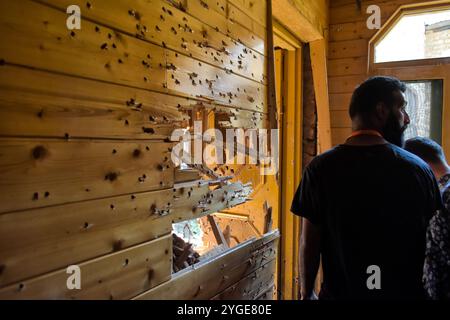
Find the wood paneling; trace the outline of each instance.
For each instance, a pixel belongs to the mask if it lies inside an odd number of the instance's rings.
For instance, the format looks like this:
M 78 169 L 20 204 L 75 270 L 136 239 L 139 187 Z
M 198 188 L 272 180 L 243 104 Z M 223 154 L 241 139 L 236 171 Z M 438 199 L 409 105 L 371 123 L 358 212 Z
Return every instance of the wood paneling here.
M 92 7 L 88 10 L 84 10 L 84 18 L 98 22 L 108 27 L 130 35 L 136 35 L 141 39 L 175 50 L 181 55 L 192 57 L 204 62 L 226 69 L 233 70 L 233 72 L 257 81 L 264 80 L 263 74 L 265 69 L 265 59 L 263 55 L 245 46 L 195 18 L 161 0 L 144 1 L 140 0 L 127 1 L 123 0 L 116 1 L 112 7 L 110 0 L 96 0 L 90 2 Z M 72 1 L 68 0 L 40 0 L 40 2 L 50 4 L 64 11 L 70 5 L 74 4 L 83 7 L 85 2 L 81 0 Z M 154 9 L 148 10 L 149 5 Z
M 139 295 L 163 283 L 171 288 L 172 251 L 171 223 L 195 218 L 246 203 L 251 187 L 236 180 L 243 178 L 265 187 L 266 193 L 256 194 L 259 198 L 271 193 L 257 166 L 232 166 L 233 183 L 205 182 L 207 174 L 195 170 L 181 171 L 174 167 L 170 157 L 174 144 L 169 138 L 174 129 L 189 127 L 198 110 L 210 115 L 210 124 L 222 129 L 233 128 L 267 128 L 266 1 L 233 0 L 89 0 L 23 0 L 9 3 L 0 2 L 0 118 L 0 289 L 0 299 L 128 299 Z M 277 233 L 250 242 L 208 263 L 207 271 L 186 270 L 203 283 L 217 288 L 194 296 L 210 298 L 275 259 Z M 81 290 L 68 290 L 66 267 L 72 263 L 81 267 Z M 81 30 L 68 30 L 66 7 L 78 4 L 82 11 Z M 192 295 L 189 286 L 182 283 L 182 288 L 157 294 L 158 300 L 166 294 L 178 294 L 183 300 Z M 231 263 L 224 270 L 225 281 L 214 284 L 218 263 Z M 265 280 L 264 287 L 257 286 L 257 296 L 272 284 Z M 250 215 L 257 217 L 263 210 L 261 205 L 256 211 L 254 206 Z M 257 282 L 240 282 L 254 289 Z M 219 176 L 232 174 L 228 170 L 218 172 Z

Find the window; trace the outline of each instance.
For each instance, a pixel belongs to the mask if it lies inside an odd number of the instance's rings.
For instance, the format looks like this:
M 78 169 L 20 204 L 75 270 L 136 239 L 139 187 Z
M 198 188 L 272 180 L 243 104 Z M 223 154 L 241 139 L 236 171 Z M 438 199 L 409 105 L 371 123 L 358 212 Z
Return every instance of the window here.
M 410 117 L 411 122 L 405 134 L 405 139 L 407 139 L 418 136 L 430 138 L 439 143 L 441 143 L 442 131 L 442 106 L 443 84 L 443 80 L 428 80 L 424 81 L 404 81 L 407 85 L 407 89 L 405 93 L 406 99 L 408 103 L 406 110 Z
M 378 40 L 374 45 L 374 63 L 427 59 L 450 57 L 450 9 L 432 12 L 416 13 L 407 13 L 401 16 L 386 33 L 383 37 Z

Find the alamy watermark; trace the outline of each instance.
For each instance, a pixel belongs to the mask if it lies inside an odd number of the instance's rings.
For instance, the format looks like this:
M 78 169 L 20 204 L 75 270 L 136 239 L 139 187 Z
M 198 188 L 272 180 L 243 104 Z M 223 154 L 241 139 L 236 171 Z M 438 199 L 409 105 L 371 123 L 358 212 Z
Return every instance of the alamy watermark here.
M 270 130 L 266 129 L 226 129 L 225 140 L 222 131 L 215 129 L 209 129 L 203 132 L 203 121 L 194 121 L 193 136 L 190 131 L 186 129 L 177 129 L 172 133 L 171 140 L 179 143 L 172 149 L 171 157 L 173 162 L 176 166 L 187 165 L 203 165 L 246 164 L 260 165 L 262 175 L 274 175 L 278 173 L 279 167 L 279 129 L 274 129 Z

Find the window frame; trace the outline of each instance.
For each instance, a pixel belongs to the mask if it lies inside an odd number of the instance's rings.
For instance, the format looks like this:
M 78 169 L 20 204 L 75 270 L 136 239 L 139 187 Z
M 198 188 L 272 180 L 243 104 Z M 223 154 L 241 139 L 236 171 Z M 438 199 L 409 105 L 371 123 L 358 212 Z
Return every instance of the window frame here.
M 439 80 L 443 80 L 443 91 L 442 120 L 441 124 L 442 132 L 441 143 L 448 161 L 450 161 L 450 57 L 401 61 L 377 63 L 374 63 L 374 47 L 376 43 L 386 36 L 400 18 L 406 15 L 415 14 L 420 14 L 426 12 L 440 11 L 450 9 L 450 0 L 439 0 L 416 4 L 405 5 L 398 8 L 395 12 L 369 41 L 368 72 L 369 76 L 381 75 L 382 76 L 393 76 L 403 81 Z
M 411 60 L 375 63 L 375 45 L 380 41 L 386 37 L 400 19 L 405 16 L 414 15 L 419 15 L 425 13 L 429 13 L 437 11 L 450 10 L 450 1 L 446 0 L 445 1 L 439 0 L 441 1 L 433 1 L 424 3 L 405 5 L 399 7 L 394 13 L 369 41 L 369 73 L 372 73 L 380 68 L 399 67 L 407 67 L 416 66 L 433 65 L 450 64 L 450 57 L 421 59 Z

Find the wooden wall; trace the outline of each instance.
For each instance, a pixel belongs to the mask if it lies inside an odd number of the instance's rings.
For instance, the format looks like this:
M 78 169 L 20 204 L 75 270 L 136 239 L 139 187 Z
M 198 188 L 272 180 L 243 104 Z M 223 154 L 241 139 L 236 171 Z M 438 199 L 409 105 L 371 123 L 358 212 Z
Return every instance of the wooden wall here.
M 369 30 L 366 25 L 366 21 L 369 16 L 366 12 L 368 6 L 373 4 L 378 5 L 381 9 L 382 25 L 402 5 L 416 3 L 420 1 L 413 0 L 362 0 L 360 9 L 354 0 L 334 0 L 330 2 L 330 25 L 328 57 L 328 65 L 331 121 L 331 125 L 333 145 L 343 143 L 351 131 L 351 123 L 348 114 L 348 108 L 350 101 L 351 95 L 356 86 L 368 77 L 367 67 L 368 61 L 368 45 L 370 39 L 378 30 Z M 430 2 L 425 0 L 420 2 Z
M 213 112 L 222 128 L 267 128 L 266 23 L 266 1 L 230 0 L 114 0 L 19 0 L 0 2 L 0 150 L 0 298 L 26 299 L 31 298 L 84 299 L 131 299 L 171 279 L 172 239 L 170 235 L 172 222 L 195 218 L 244 203 L 246 199 L 238 194 L 245 187 L 237 181 L 254 182 L 256 200 L 270 201 L 269 206 L 277 206 L 276 181 L 260 177 L 258 166 L 244 166 L 235 171 L 231 168 L 218 170 L 219 174 L 234 174 L 236 183 L 212 191 L 208 184 L 195 181 L 201 175 L 178 172 L 169 159 L 174 143 L 168 139 L 173 129 L 188 126 L 192 110 Z M 82 290 L 68 290 L 66 267 L 73 264 L 79 265 L 82 272 Z M 74 4 L 80 6 L 82 13 L 81 30 L 68 30 L 66 8 Z M 262 233 L 264 224 L 263 205 L 246 209 Z M 235 282 L 239 282 L 257 269 L 242 272 Z M 205 298 L 212 298 L 228 287 L 220 287 Z

